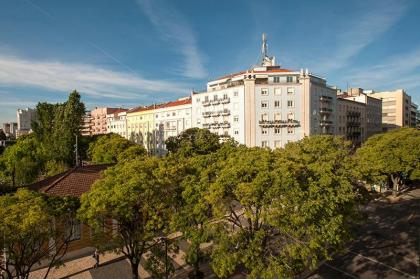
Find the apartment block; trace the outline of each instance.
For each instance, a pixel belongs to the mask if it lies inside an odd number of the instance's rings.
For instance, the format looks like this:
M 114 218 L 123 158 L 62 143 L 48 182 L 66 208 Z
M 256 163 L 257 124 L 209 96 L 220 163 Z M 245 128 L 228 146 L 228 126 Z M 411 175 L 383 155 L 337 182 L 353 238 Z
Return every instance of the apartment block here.
M 363 103 L 348 99 L 344 96 L 339 96 L 337 104 L 338 126 L 337 134 L 342 136 L 351 141 L 356 145 L 359 145 L 366 140 L 367 136 L 366 119 L 367 109 L 367 105 Z
M 115 112 L 119 110 L 119 108 L 113 108 L 103 107 L 101 108 L 95 108 L 95 109 L 91 111 L 91 115 L 90 120 L 91 118 L 91 124 L 90 131 L 92 135 L 95 135 L 104 134 L 108 133 L 107 126 L 107 115 Z
M 36 121 L 36 109 L 26 108 L 24 109 L 18 109 L 16 114 L 17 116 L 17 123 L 16 138 L 18 138 L 23 135 L 27 134 L 31 132 L 31 125 L 33 121 Z
M 91 136 L 92 134 L 92 123 L 91 112 L 87 110 L 83 118 L 83 123 L 81 129 L 81 135 L 84 136 Z
M 5 122 L 7 123 L 3 123 L 3 132 L 5 133 L 8 138 L 15 139 L 16 137 L 16 133 L 18 125 L 16 122 Z
M 165 140 L 172 136 L 176 136 L 185 130 L 192 127 L 192 120 L 191 99 L 189 98 L 182 98 L 175 101 L 143 107 L 139 107 L 128 111 L 126 116 L 127 124 L 127 138 L 134 142 L 141 144 L 148 150 L 149 154 L 162 155 L 166 153 Z
M 412 126 L 413 118 L 412 120 L 411 114 L 412 106 L 411 97 L 406 93 L 404 89 L 398 89 L 394 91 L 373 92 L 368 94 L 368 96 L 378 99 L 382 100 L 382 125 L 383 131 L 388 131 L 388 130 L 400 127 L 408 127 Z
M 230 136 L 240 143 L 251 147 L 255 146 L 275 148 L 283 147 L 286 143 L 299 140 L 306 136 L 314 134 L 334 134 L 336 130 L 336 89 L 326 85 L 326 80 L 311 73 L 307 70 L 295 71 L 282 68 L 275 63 L 275 58 L 267 55 L 265 38 L 263 38 L 262 59 L 260 65 L 244 71 L 224 76 L 208 82 L 206 91 L 200 92 L 192 92 L 193 126 L 207 129 L 223 137 Z
M 107 115 L 106 119 L 107 123 L 107 132 L 110 133 L 114 133 L 126 138 L 127 136 L 126 117 L 127 113 L 127 109 L 118 109 L 112 113 Z

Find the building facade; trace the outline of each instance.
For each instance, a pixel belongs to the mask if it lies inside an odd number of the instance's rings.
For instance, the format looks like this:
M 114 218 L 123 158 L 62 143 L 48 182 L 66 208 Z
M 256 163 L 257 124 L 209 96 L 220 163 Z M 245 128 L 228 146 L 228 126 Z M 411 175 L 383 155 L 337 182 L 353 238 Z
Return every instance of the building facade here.
M 192 127 L 192 121 L 191 98 L 183 98 L 178 100 L 166 103 L 153 105 L 145 107 L 140 107 L 127 111 L 127 138 L 134 142 L 143 145 L 150 154 L 158 155 L 162 155 L 166 153 L 166 149 L 165 142 L 167 138 L 178 135 L 183 131 Z
M 344 96 L 338 98 L 337 107 L 337 123 L 338 125 L 337 134 L 342 136 L 348 140 L 352 141 L 355 145 L 359 145 L 366 140 L 367 136 L 366 119 L 367 110 L 366 109 L 367 105 L 361 102 L 356 101 L 348 99 Z
M 91 116 L 90 118 L 91 120 L 91 124 L 90 129 L 91 135 L 107 134 L 108 133 L 107 126 L 107 115 L 115 112 L 119 110 L 119 108 L 113 108 L 104 107 L 100 108 L 96 108 L 90 112 Z
M 16 122 L 5 122 L 7 123 L 3 123 L 3 132 L 7 135 L 5 136 L 11 139 L 15 139 L 16 137 L 16 133 L 18 125 Z
M 114 133 L 126 138 L 127 138 L 127 131 L 126 120 L 127 110 L 125 109 L 119 109 L 110 114 L 107 115 L 107 132 L 110 133 Z
M 87 110 L 83 118 L 83 123 L 81 129 L 81 135 L 84 136 L 91 136 L 92 134 L 92 123 L 91 112 Z
M 26 108 L 24 109 L 18 109 L 16 115 L 17 113 L 17 123 L 16 138 L 29 133 L 33 130 L 31 128 L 32 122 L 36 121 L 36 109 Z
M 207 129 L 221 136 L 230 136 L 240 143 L 251 147 L 255 146 L 275 148 L 283 147 L 287 142 L 296 141 L 313 134 L 334 134 L 336 129 L 336 89 L 327 86 L 326 80 L 305 71 L 294 71 L 282 68 L 275 64 L 275 58 L 267 56 L 265 48 L 266 44 L 263 40 L 263 58 L 261 64 L 249 70 L 225 76 L 207 83 L 207 90 L 203 92 L 192 92 L 193 126 Z
M 367 95 L 369 96 L 378 99 L 382 100 L 382 125 L 383 131 L 388 131 L 388 130 L 400 127 L 410 127 L 412 122 L 411 115 L 411 97 L 402 89 L 398 89 L 394 91 L 374 92 Z

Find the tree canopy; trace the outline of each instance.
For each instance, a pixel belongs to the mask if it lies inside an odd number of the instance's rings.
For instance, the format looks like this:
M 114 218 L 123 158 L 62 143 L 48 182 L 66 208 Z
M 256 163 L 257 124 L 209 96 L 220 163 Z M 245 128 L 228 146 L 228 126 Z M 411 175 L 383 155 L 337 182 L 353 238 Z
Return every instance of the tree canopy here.
M 126 255 L 131 264 L 133 278 L 138 278 L 138 267 L 142 256 L 150 247 L 156 243 L 156 237 L 168 234 L 168 216 L 171 196 L 168 192 L 165 177 L 158 175 L 161 171 L 159 159 L 154 157 L 143 157 L 123 162 L 105 171 L 104 177 L 95 183 L 90 191 L 81 196 L 81 207 L 79 211 L 79 217 L 94 229 L 98 246 L 103 249 L 113 249 Z
M 304 139 L 299 142 L 288 144 L 284 150 L 273 152 L 264 149 L 239 147 L 237 151 L 227 157 L 215 182 L 211 185 L 209 194 L 207 198 L 212 206 L 214 215 L 221 221 L 212 223 L 216 232 L 212 257 L 212 266 L 219 277 L 228 277 L 240 266 L 244 267 L 251 278 L 261 278 L 292 277 L 307 268 L 312 267 L 320 260 L 327 257 L 331 251 L 344 243 L 349 237 L 349 228 L 356 215 L 356 198 L 351 178 L 347 176 L 346 164 L 350 151 L 350 144 L 340 138 L 329 136 L 316 136 Z
M 220 143 L 219 136 L 213 133 L 206 129 L 191 128 L 184 131 L 177 136 L 168 138 L 165 143 L 166 147 L 170 153 L 178 153 L 179 155 L 186 156 L 199 155 L 208 154 L 215 151 L 220 148 L 221 144 Z
M 105 134 L 97 137 L 94 141 L 90 143 L 88 151 L 88 155 L 92 162 L 97 164 L 104 163 L 115 163 L 121 160 L 132 159 L 146 154 L 146 151 L 143 146 L 137 145 L 130 141 L 117 134 Z
M 7 249 L 7 255 L 5 265 L 0 265 L 0 269 L 8 274 L 8 278 L 12 278 L 12 273 L 18 278 L 28 278 L 31 268 L 43 259 L 49 259 L 49 264 L 45 278 L 46 278 L 51 267 L 58 264 L 66 252 L 70 239 L 71 232 L 68 231 L 68 221 L 75 217 L 78 201 L 71 198 L 49 198 L 40 194 L 24 189 L 19 189 L 16 193 L 0 196 L 0 233 L 2 237 L 0 239 L 0 246 Z
M 371 137 L 357 150 L 355 158 L 357 163 L 357 168 L 361 177 L 371 183 L 383 184 L 388 184 L 388 180 L 392 183 L 395 193 L 398 192 L 404 180 L 410 179 L 414 180 L 420 178 L 420 131 L 413 128 L 400 128 L 381 134 L 376 135 Z

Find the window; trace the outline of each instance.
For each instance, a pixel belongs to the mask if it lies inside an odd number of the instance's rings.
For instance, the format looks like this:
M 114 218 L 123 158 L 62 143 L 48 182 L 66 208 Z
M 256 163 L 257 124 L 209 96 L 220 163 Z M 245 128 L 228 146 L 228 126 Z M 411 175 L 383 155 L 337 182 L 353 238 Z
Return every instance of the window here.
M 295 91 L 293 87 L 288 87 L 287 90 L 287 94 L 289 95 L 293 95 Z
M 274 101 L 274 107 L 276 108 L 280 108 L 281 106 L 281 102 L 279 100 L 275 100 L 277 101 Z
M 228 94 L 223 94 L 223 99 L 227 99 L 228 98 Z
M 287 102 L 287 106 L 290 108 L 294 107 L 294 102 L 292 100 L 288 100 Z
M 197 124 L 200 124 L 201 123 L 201 119 L 197 119 Z
M 261 101 L 261 108 L 268 108 L 268 101 Z
M 237 116 L 234 116 L 234 122 L 239 122 L 239 116 L 235 115 Z
M 218 96 L 216 95 L 214 95 L 213 98 L 214 101 L 218 100 Z
M 261 91 L 261 95 L 263 96 L 267 96 L 268 94 L 268 89 L 266 88 L 262 88 Z
M 279 128 L 274 128 L 274 134 L 280 134 L 281 133 L 281 129 Z
M 281 113 L 275 113 L 274 116 L 274 120 L 277 121 L 281 120 Z
M 281 148 L 281 141 L 274 141 L 274 147 L 277 148 Z
M 205 102 L 208 102 L 209 100 L 209 96 L 205 96 Z
M 235 135 L 239 135 L 239 130 L 235 130 L 234 133 Z
M 293 134 L 294 132 L 294 128 L 292 127 L 288 127 L 287 130 L 288 134 Z
M 266 121 L 268 121 L 268 114 L 264 113 L 265 114 L 261 114 L 261 120 Z
M 287 118 L 289 120 L 294 120 L 294 113 L 288 113 Z
M 176 112 L 174 112 L 173 111 L 172 116 L 176 116 Z
M 263 128 L 261 131 L 261 132 L 263 135 L 267 135 L 268 133 L 268 129 Z
M 235 91 L 234 93 L 234 97 L 237 97 L 238 95 L 238 91 Z
M 287 76 L 287 82 L 293 82 L 293 76 Z
M 262 140 L 261 145 L 263 148 L 267 148 L 268 146 L 268 141 L 263 141 Z
M 280 77 L 277 76 L 273 78 L 273 82 L 275 83 L 279 83 L 280 81 Z
M 200 102 L 200 98 L 196 98 L 196 102 L 199 103 Z
M 281 95 L 281 88 L 275 88 L 274 91 L 274 95 Z
M 79 220 L 73 219 L 69 222 L 67 230 L 67 238 L 68 236 L 70 241 L 80 240 L 81 238 L 81 224 Z

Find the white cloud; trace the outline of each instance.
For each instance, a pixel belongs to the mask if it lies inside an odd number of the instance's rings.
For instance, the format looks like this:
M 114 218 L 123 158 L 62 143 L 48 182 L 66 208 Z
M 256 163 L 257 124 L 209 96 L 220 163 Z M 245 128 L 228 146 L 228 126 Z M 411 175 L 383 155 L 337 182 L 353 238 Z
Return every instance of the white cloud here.
M 76 89 L 81 92 L 96 98 L 105 97 L 123 99 L 138 99 L 146 97 L 151 93 L 172 93 L 188 95 L 189 91 L 188 86 L 185 84 L 163 80 L 158 80 L 146 79 L 133 73 L 120 72 L 102 68 L 93 65 L 85 64 L 71 64 L 53 61 L 37 61 L 29 60 L 13 56 L 8 56 L 0 55 L 0 85 L 8 86 L 35 87 L 49 90 L 67 92 Z
M 353 69 L 346 74 L 345 78 L 355 85 L 368 88 L 377 89 L 386 89 L 399 88 L 410 89 L 420 87 L 420 75 L 418 69 L 420 69 L 420 47 L 410 52 L 393 56 L 385 60 L 381 64 L 366 66 L 368 67 L 360 67 Z
M 375 41 L 394 25 L 404 14 L 407 9 L 407 6 L 404 1 L 381 1 L 376 3 L 378 5 L 365 9 L 369 11 L 365 13 L 360 17 L 355 16 L 348 18 L 346 16 L 340 17 L 340 20 L 346 21 L 345 30 L 338 30 L 336 38 L 332 37 L 331 40 L 336 40 L 337 46 L 330 54 L 328 57 L 323 57 L 323 61 L 318 61 L 316 67 L 322 71 L 325 72 L 345 67 L 348 61 L 366 47 Z
M 148 18 L 166 41 L 170 42 L 174 49 L 182 55 L 185 59 L 183 67 L 181 69 L 183 75 L 190 78 L 204 78 L 207 74 L 203 64 L 203 58 L 198 48 L 195 34 L 190 26 L 178 11 L 168 6 L 168 3 L 158 3 L 158 1 L 142 0 L 138 0 L 139 5 Z

